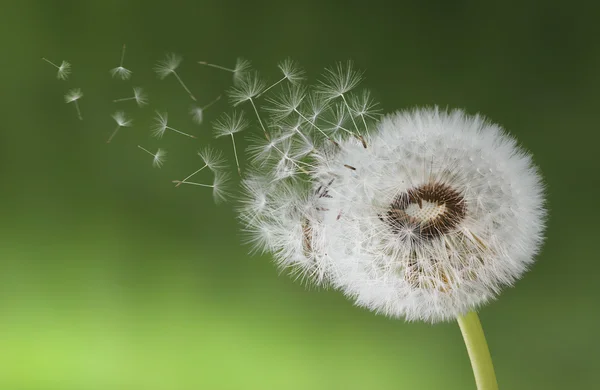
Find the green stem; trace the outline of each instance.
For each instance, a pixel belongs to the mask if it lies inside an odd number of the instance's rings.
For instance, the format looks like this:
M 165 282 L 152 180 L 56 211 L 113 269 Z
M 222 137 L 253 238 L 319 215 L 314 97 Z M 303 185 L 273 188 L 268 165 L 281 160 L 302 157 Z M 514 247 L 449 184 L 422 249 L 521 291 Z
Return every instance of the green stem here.
M 475 378 L 476 384 L 478 390 L 497 390 L 498 386 L 491 357 L 481 324 L 477 314 L 473 311 L 457 318 L 465 343 L 470 359 Z

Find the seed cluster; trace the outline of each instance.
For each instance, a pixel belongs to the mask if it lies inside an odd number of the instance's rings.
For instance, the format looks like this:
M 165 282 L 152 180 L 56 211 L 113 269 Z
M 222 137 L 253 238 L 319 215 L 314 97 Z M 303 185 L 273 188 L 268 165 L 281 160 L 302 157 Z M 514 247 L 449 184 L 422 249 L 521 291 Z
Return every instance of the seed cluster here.
M 464 217 L 467 210 L 463 197 L 454 189 L 444 183 L 428 183 L 399 194 L 392 203 L 389 210 L 386 214 L 385 220 L 395 233 L 410 231 L 413 237 L 423 240 L 430 240 L 447 233 L 457 226 Z M 415 213 L 411 210 L 418 206 L 419 212 Z

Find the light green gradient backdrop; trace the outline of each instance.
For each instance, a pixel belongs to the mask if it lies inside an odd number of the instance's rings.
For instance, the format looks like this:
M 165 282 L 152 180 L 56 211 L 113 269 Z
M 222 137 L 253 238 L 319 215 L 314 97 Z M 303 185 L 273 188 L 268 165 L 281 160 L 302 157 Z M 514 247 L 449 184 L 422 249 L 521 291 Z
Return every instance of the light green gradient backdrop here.
M 229 65 L 241 54 L 273 79 L 276 62 L 290 55 L 302 63 L 313 77 L 336 60 L 352 59 L 368 73 L 366 83 L 387 111 L 426 104 L 465 108 L 471 113 L 482 112 L 509 129 L 533 153 L 547 180 L 550 212 L 547 244 L 531 273 L 480 312 L 502 389 L 589 389 L 597 387 L 599 310 L 598 207 L 598 121 L 600 81 L 599 9 L 572 2 L 484 5 L 479 2 L 359 2 L 322 4 L 319 0 L 287 3 L 123 1 L 3 2 L 0 156 L 0 389 L 63 390 L 112 389 L 474 389 L 468 358 L 456 324 L 429 325 L 392 320 L 355 308 L 337 292 L 308 290 L 276 271 L 268 257 L 250 257 L 239 243 L 238 229 L 230 205 L 215 207 L 208 192 L 198 188 L 173 188 L 170 180 L 180 178 L 198 165 L 193 152 L 210 140 L 210 126 L 195 127 L 187 114 L 189 99 L 173 78 L 158 81 L 150 68 L 168 50 L 184 55 L 181 74 L 202 103 L 210 100 L 228 86 L 229 76 L 194 64 L 199 59 Z M 148 138 L 152 110 L 122 105 L 135 117 L 135 128 L 122 130 L 112 145 L 104 144 L 114 125 L 109 115 L 116 107 L 109 100 L 127 95 L 132 84 L 147 87 L 154 108 L 168 109 L 173 125 L 200 135 L 197 141 L 168 136 L 161 142 Z M 122 43 L 128 43 L 126 65 L 134 71 L 132 82 L 111 80 L 107 70 L 117 65 Z M 138 143 L 150 147 L 165 146 L 171 154 L 162 170 L 150 168 L 151 158 L 135 148 Z M 75 72 L 67 82 L 54 80 L 54 70 L 39 59 L 71 60 Z M 86 95 L 81 101 L 84 122 L 77 121 L 74 108 L 65 104 L 62 96 L 69 87 L 81 87 Z M 224 101 L 207 113 L 207 122 L 227 107 Z M 228 151 L 227 141 L 213 143 Z

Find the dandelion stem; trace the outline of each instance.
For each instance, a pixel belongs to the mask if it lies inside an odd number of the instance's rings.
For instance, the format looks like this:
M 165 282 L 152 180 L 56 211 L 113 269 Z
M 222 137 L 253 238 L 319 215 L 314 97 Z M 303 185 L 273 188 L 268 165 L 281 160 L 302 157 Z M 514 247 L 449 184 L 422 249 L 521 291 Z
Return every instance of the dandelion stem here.
M 133 100 L 136 98 L 134 97 L 128 97 L 126 98 L 122 98 L 113 100 L 113 102 L 120 102 L 124 101 Z
M 189 95 L 193 101 L 197 101 L 197 100 L 193 94 L 191 92 L 186 86 L 178 75 L 175 71 L 172 71 L 172 72 L 181 85 Z
M 270 141 L 270 138 L 264 126 L 257 109 L 252 98 L 249 99 L 249 100 L 253 108 L 258 119 L 260 125 L 262 129 L 267 140 L 268 141 Z
M 261 92 L 258 96 L 260 96 L 267 92 L 268 91 L 282 82 L 288 78 L 285 76 Z
M 45 58 L 42 58 L 42 60 L 50 64 L 58 69 L 60 69 L 60 67 L 52 62 Z
M 464 316 L 458 316 L 458 321 L 470 359 L 475 378 L 476 384 L 478 390 L 497 390 L 498 386 L 492 361 L 483 330 L 479 319 L 476 312 L 472 311 Z
M 186 183 L 187 180 L 207 167 L 209 165 L 204 165 L 204 166 L 194 172 L 182 180 L 180 181 L 173 181 L 177 183 L 175 187 L 177 187 L 181 185 L 182 183 Z
M 235 72 L 235 70 L 214 64 L 209 63 L 202 61 L 198 61 L 199 64 L 215 68 L 231 72 Z
M 236 163 L 238 172 L 238 173 L 241 177 L 241 171 L 237 154 L 236 146 L 233 133 L 231 133 L 232 142 L 234 153 Z
M 149 154 L 153 156 L 155 156 L 155 154 L 146 149 L 139 145 L 138 144 L 138 148 L 139 148 Z
M 188 134 L 173 128 L 168 126 L 165 127 L 165 128 L 173 131 L 182 135 L 192 138 L 197 138 L 196 136 Z
M 107 143 L 110 143 L 111 141 L 117 133 L 121 127 L 122 126 L 118 125 L 107 141 Z
M 121 58 L 120 63 L 120 67 L 124 66 L 123 65 L 124 58 L 126 49 L 126 45 L 124 44 L 123 46 Z
M 81 113 L 77 100 L 74 100 L 74 104 L 77 112 L 78 118 L 80 120 L 82 120 L 83 119 Z
M 220 95 L 212 101 L 207 104 L 201 108 L 203 109 L 201 110 L 204 110 L 208 108 L 214 104 L 221 99 L 221 95 Z
M 184 184 L 194 185 L 199 186 L 210 188 L 214 188 L 214 185 L 210 185 L 206 184 L 191 182 L 183 181 L 179 181 L 175 180 L 174 183 L 177 183 L 177 185 Z

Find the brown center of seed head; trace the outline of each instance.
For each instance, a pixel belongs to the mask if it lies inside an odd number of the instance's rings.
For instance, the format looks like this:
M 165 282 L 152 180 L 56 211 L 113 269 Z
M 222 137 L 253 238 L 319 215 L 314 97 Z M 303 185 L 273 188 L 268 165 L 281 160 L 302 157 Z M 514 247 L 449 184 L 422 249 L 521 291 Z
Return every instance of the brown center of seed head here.
M 429 183 L 411 189 L 396 196 L 387 212 L 381 219 L 387 223 L 395 233 L 406 232 L 412 232 L 414 236 L 426 240 L 432 239 L 445 234 L 457 226 L 466 215 L 466 205 L 461 194 L 448 185 L 440 183 Z

